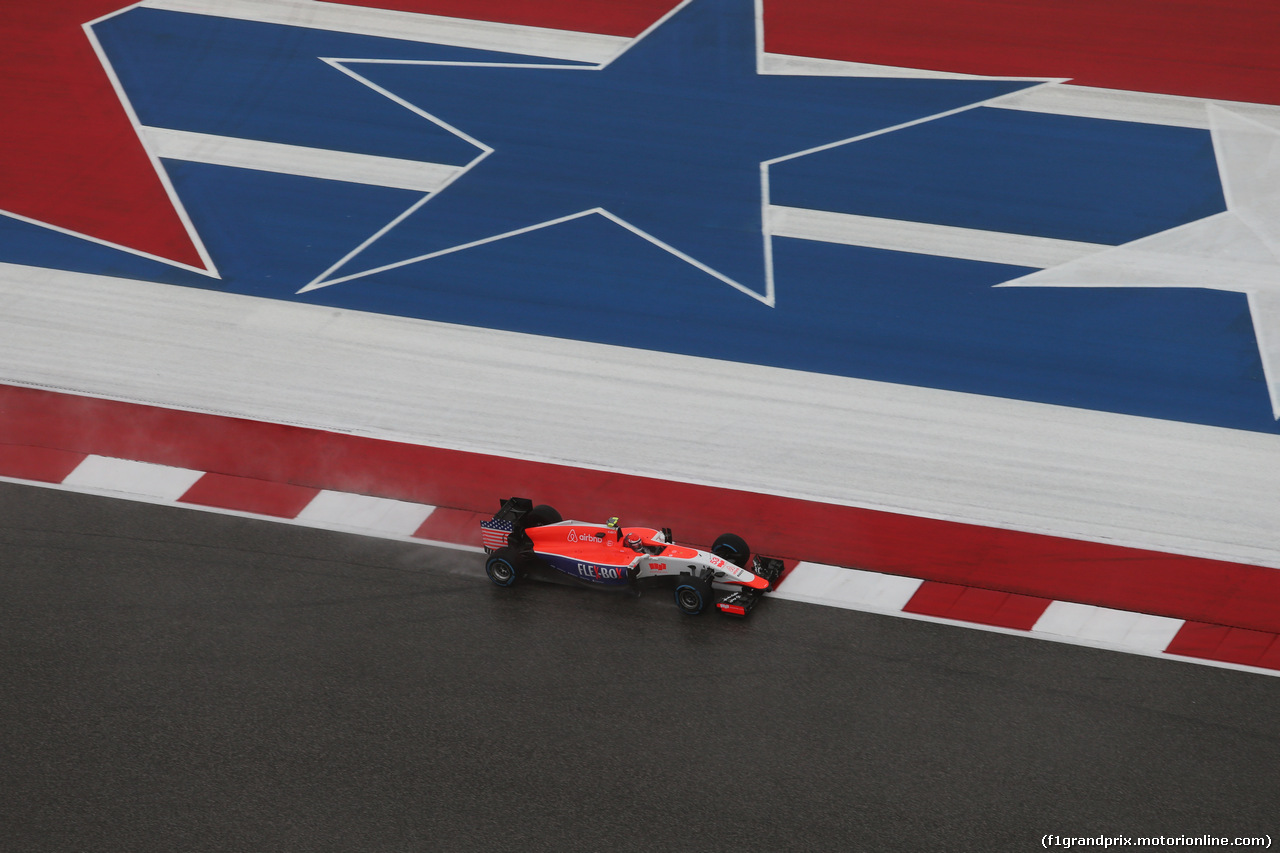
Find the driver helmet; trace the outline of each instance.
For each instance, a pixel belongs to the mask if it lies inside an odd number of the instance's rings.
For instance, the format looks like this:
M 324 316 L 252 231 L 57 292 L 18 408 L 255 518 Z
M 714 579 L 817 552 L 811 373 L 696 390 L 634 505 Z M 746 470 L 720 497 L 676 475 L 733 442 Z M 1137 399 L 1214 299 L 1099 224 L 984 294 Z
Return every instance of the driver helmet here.
M 626 536 L 624 543 L 628 548 L 638 552 L 642 550 L 643 544 L 640 536 L 634 533 L 631 533 Z

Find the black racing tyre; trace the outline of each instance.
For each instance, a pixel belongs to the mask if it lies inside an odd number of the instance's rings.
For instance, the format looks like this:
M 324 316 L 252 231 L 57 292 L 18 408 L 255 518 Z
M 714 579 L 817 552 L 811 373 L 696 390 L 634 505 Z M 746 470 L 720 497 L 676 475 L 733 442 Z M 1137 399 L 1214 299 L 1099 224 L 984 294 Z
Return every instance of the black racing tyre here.
M 709 609 L 713 602 L 711 585 L 708 580 L 687 575 L 681 575 L 678 580 L 674 595 L 677 606 L 685 615 L 698 615 Z
M 504 588 L 512 586 L 519 580 L 523 573 L 522 569 L 523 561 L 518 550 L 511 548 L 499 548 L 487 557 L 485 566 L 486 574 L 497 585 Z
M 558 523 L 564 520 L 561 515 L 554 507 L 547 505 L 536 505 L 523 517 L 522 526 L 526 528 Z
M 746 568 L 750 558 L 750 549 L 743 538 L 733 533 L 725 533 L 717 538 L 712 548 L 712 553 L 742 568 Z

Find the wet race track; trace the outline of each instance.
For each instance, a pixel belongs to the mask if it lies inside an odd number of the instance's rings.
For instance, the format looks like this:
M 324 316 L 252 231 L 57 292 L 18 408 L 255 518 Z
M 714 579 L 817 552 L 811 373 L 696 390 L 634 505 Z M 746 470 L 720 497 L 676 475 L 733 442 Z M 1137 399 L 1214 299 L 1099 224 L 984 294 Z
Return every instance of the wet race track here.
M 0 756 L 6 769 L 0 844 L 4 850 L 1030 850 L 1054 836 L 1275 835 L 1280 772 L 1279 679 L 1252 674 L 783 601 L 767 601 L 746 621 L 680 615 L 665 592 L 634 599 L 540 583 L 501 591 L 485 581 L 478 554 L 4 483 L 0 485 L 0 668 Z

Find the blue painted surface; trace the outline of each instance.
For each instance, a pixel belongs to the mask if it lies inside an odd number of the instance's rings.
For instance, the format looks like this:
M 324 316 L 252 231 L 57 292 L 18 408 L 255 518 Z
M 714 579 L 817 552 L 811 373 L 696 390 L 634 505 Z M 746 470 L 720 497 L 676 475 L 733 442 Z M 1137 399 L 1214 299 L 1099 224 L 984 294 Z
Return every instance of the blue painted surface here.
M 342 254 L 385 223 L 389 215 L 411 203 L 422 194 L 410 191 L 175 161 L 166 165 L 179 195 L 185 199 L 190 217 L 216 261 L 226 290 L 292 300 L 301 284 L 324 271 Z
M 781 205 L 1112 245 L 1119 245 L 1226 209 L 1209 131 L 988 108 L 979 108 L 783 163 L 773 168 L 773 202 Z
M 780 238 L 773 243 L 777 305 L 769 308 L 613 223 L 595 215 L 299 295 L 297 290 L 419 199 L 416 193 L 188 163 L 166 163 L 174 184 L 224 277 L 217 281 L 0 217 L 0 259 L 500 329 L 1259 431 L 1276 432 L 1245 298 L 1242 294 L 1178 289 L 994 289 L 1025 269 Z M 606 71 L 353 66 L 414 103 L 462 126 L 501 152 L 423 206 L 419 213 L 343 272 L 400 260 L 599 204 L 757 290 L 763 280 L 759 160 L 973 102 L 1009 88 L 1007 83 L 753 77 L 751 0 L 699 0 Z M 778 165 L 772 185 L 774 202 L 1116 244 L 1223 209 L 1207 133 L 980 109 Z M 445 49 L 264 27 L 210 29 L 209 18 L 136 10 L 113 20 L 107 47 L 146 123 L 427 160 L 449 148 L 465 161 L 475 149 L 319 63 L 308 55 L 402 56 Z M 163 72 L 172 78 L 170 88 L 138 81 Z M 182 53 L 202 43 L 206 52 L 183 65 Z M 187 41 L 177 48 L 159 36 L 177 32 Z

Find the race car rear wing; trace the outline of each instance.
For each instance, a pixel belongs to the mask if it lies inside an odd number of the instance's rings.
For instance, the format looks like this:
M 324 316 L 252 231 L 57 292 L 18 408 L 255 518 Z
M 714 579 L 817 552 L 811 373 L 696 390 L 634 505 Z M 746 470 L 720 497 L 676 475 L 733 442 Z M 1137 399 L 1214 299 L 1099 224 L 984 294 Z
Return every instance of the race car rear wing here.
M 514 522 L 518 520 L 533 509 L 533 503 L 531 499 L 516 497 L 500 500 L 500 508 L 493 518 L 497 520 L 508 520 Z
M 531 499 L 516 497 L 500 500 L 500 509 L 490 520 L 481 520 L 481 540 L 487 554 L 508 545 L 510 536 L 518 528 L 519 522 L 534 508 Z

